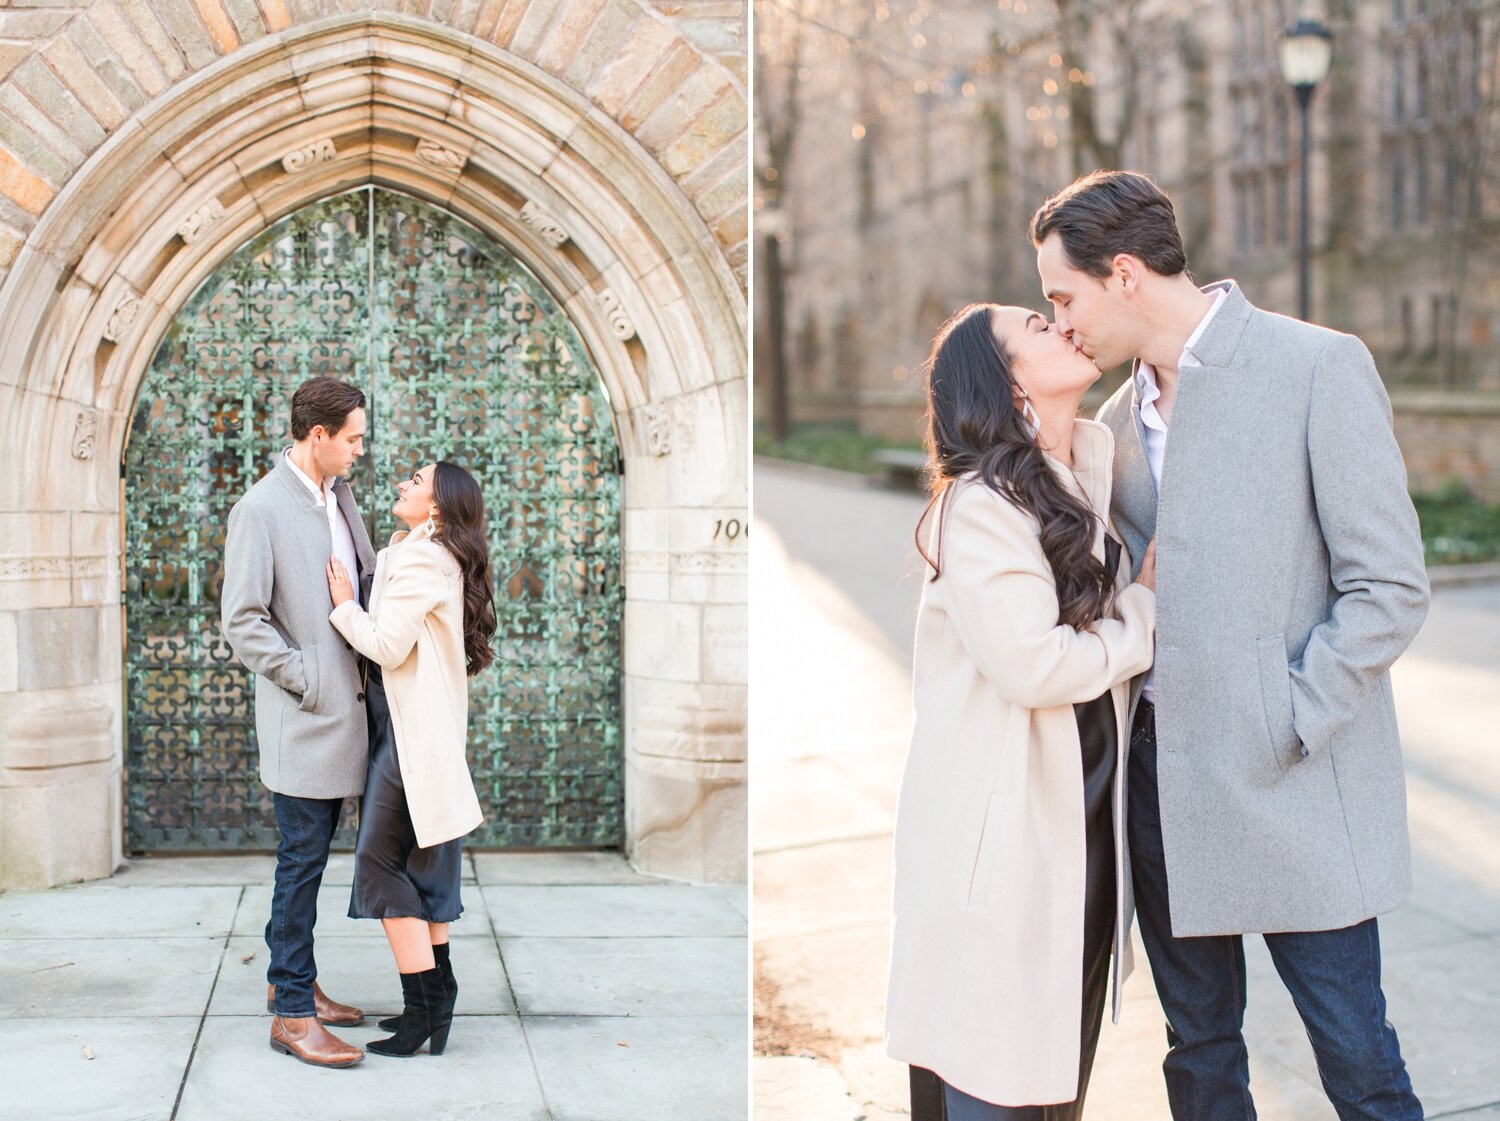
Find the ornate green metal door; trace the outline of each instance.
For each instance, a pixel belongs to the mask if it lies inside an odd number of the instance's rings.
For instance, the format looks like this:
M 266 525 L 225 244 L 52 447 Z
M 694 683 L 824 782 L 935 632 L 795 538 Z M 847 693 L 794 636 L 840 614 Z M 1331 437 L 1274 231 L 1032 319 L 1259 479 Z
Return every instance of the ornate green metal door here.
M 616 846 L 622 830 L 620 462 L 601 381 L 572 325 L 540 283 L 495 241 L 442 211 L 393 192 L 369 187 L 313 205 L 282 221 L 234 254 L 194 296 L 164 339 L 141 389 L 124 460 L 128 841 L 134 851 L 273 848 L 277 834 L 269 794 L 259 782 L 250 674 L 234 660 L 217 623 L 227 512 L 288 442 L 290 395 L 304 379 L 328 373 L 362 386 L 369 402 L 367 454 L 350 480 L 378 549 L 396 527 L 390 511 L 396 481 L 424 463 L 447 458 L 467 467 L 485 488 L 498 618 L 495 665 L 471 681 L 470 759 L 487 818 L 471 844 L 496 846 Z M 347 820 L 337 843 L 353 843 Z

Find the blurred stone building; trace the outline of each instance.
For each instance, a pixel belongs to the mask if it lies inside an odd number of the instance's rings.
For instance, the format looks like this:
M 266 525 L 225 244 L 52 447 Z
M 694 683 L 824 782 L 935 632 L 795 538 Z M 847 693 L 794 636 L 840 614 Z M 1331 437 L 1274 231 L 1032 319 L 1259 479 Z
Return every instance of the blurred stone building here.
M 360 383 L 369 399 L 369 450 L 352 482 L 378 547 L 392 530 L 391 487 L 417 463 L 451 456 L 479 476 L 489 512 L 499 620 L 496 666 L 471 684 L 470 759 L 487 813 L 477 846 L 624 848 L 641 869 L 690 880 L 742 880 L 746 873 L 745 746 L 748 135 L 745 8 L 737 0 L 39 0 L 0 9 L 0 888 L 107 877 L 129 852 L 265 850 L 276 842 L 267 794 L 257 781 L 249 674 L 234 662 L 217 628 L 225 515 L 285 442 L 289 394 L 305 377 L 328 373 Z
M 1451 477 L 1500 500 L 1500 166 L 1494 157 L 1500 5 L 1493 0 L 1333 0 L 1308 6 L 1240 0 L 1140 0 L 1128 3 L 886 0 L 857 8 L 802 0 L 791 15 L 757 27 L 757 47 L 767 78 L 756 92 L 773 110 L 757 121 L 758 223 L 771 214 L 785 271 L 785 347 L 794 420 L 853 420 L 864 430 L 899 442 L 919 439 L 920 366 L 937 325 L 964 302 L 987 299 L 1043 308 L 1026 222 L 1045 196 L 1097 166 L 1150 172 L 1176 202 L 1193 272 L 1202 282 L 1233 275 L 1255 304 L 1295 314 L 1300 117 L 1276 63 L 1279 33 L 1303 14 L 1318 17 L 1333 30 L 1334 69 L 1313 101 L 1311 178 L 1312 318 L 1365 339 L 1393 393 L 1414 486 L 1425 489 Z M 756 408 L 766 415 L 772 352 L 764 287 L 757 291 Z

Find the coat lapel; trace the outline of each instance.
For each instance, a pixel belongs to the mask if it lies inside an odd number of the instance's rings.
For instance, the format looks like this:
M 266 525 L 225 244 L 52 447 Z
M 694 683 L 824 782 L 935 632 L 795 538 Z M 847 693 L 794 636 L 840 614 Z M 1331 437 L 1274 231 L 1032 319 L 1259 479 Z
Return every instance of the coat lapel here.
M 285 448 L 274 455 L 273 472 L 284 487 L 295 500 L 297 507 L 308 510 L 322 510 L 317 499 L 294 471 L 288 459 L 287 453 L 290 448 Z
M 350 531 L 362 575 L 372 575 L 375 565 L 375 555 L 359 509 L 347 480 L 341 478 L 335 484 L 333 489 L 341 512 Z
M 1204 328 L 1203 333 L 1192 348 L 1201 368 L 1209 369 L 1228 367 L 1232 364 L 1242 336 L 1256 309 L 1246 299 L 1235 281 L 1227 280 L 1204 286 L 1202 290 L 1207 293 L 1214 289 L 1222 289 L 1225 293 L 1220 306 Z
M 1111 508 L 1116 527 L 1129 551 L 1132 563 L 1132 578 L 1137 573 L 1148 542 L 1155 531 L 1157 512 L 1157 493 L 1146 455 L 1139 409 L 1139 394 L 1133 365 L 1128 400 L 1125 409 L 1114 417 L 1115 446 L 1113 492 Z

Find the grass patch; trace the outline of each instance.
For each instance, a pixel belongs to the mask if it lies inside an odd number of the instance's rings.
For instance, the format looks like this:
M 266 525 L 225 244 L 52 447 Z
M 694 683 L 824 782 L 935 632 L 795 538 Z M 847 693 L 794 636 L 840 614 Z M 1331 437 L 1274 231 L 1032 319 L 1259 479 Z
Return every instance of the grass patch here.
M 767 425 L 758 421 L 754 427 L 753 447 L 756 455 L 866 474 L 881 474 L 885 469 L 874 460 L 875 453 L 886 448 L 919 448 L 917 444 L 901 444 L 876 438 L 862 433 L 850 425 L 830 423 L 820 424 L 810 423 L 794 425 L 784 441 L 778 442 L 772 439 Z
M 1485 504 L 1465 490 L 1461 485 L 1453 483 L 1433 493 L 1413 495 L 1413 501 L 1420 519 L 1426 559 L 1429 564 L 1476 563 L 1500 559 L 1500 506 Z

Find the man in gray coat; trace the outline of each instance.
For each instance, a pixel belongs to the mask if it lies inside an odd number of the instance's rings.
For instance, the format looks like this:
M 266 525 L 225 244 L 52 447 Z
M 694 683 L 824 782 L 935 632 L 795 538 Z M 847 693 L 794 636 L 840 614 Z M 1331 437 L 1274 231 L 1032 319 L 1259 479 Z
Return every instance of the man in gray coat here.
M 365 397 L 359 389 L 331 377 L 307 380 L 293 395 L 290 420 L 294 444 L 276 455 L 274 467 L 230 510 L 221 605 L 222 629 L 237 658 L 255 673 L 255 710 L 262 782 L 272 791 L 280 835 L 274 891 L 266 939 L 270 951 L 268 1009 L 274 1012 L 270 1046 L 314 1065 L 342 1067 L 361 1061 L 364 1052 L 326 1032 L 321 1024 L 355 1025 L 364 1019 L 363 1011 L 330 1000 L 317 984 L 313 940 L 318 890 L 345 797 L 362 794 L 367 764 L 368 734 L 359 657 L 328 621 L 332 607 L 326 574 L 329 557 L 338 557 L 350 573 L 359 572 L 363 604 L 376 566 L 373 550 L 346 477 L 363 451 Z
M 1171 202 L 1148 178 L 1131 172 L 1095 172 L 1045 202 L 1031 221 L 1039 271 L 1060 332 L 1104 370 L 1134 358 L 1131 378 L 1099 411 L 1115 435 L 1113 521 L 1136 559 L 1157 539 L 1157 661 L 1133 692 L 1127 829 L 1141 933 L 1168 1022 L 1167 1091 L 1177 1121 L 1246 1121 L 1255 1117 L 1242 1026 L 1246 997 L 1242 934 L 1260 932 L 1307 1028 L 1327 1095 L 1342 1120 L 1412 1121 L 1422 1116 L 1384 1007 L 1376 917 L 1402 904 L 1411 887 L 1403 767 L 1388 669 L 1421 628 L 1429 598 L 1422 544 L 1386 395 L 1370 355 L 1357 338 L 1255 309 L 1231 280 L 1199 289 L 1189 274 Z

